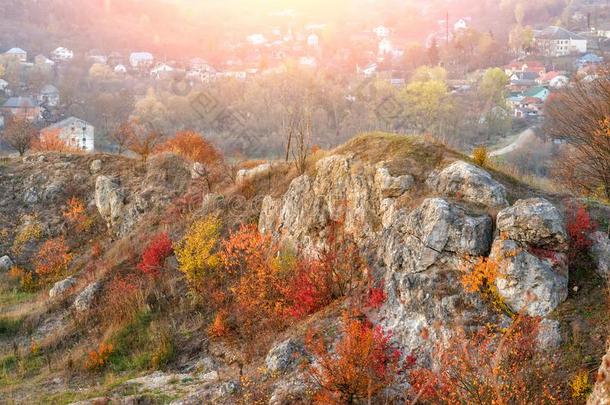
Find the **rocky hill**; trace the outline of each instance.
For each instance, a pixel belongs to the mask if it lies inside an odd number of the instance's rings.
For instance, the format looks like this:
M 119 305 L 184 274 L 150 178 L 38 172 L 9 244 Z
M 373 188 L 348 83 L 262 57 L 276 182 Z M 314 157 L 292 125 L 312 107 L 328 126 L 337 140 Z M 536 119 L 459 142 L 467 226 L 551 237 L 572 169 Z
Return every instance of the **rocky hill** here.
M 575 260 L 573 208 L 584 204 L 565 196 L 545 193 L 497 171 L 476 166 L 468 158 L 424 139 L 369 133 L 331 151 L 320 151 L 309 158 L 306 173 L 299 174 L 290 163 L 272 162 L 257 166 L 244 164 L 234 183 L 229 176 L 211 181 L 201 168 L 171 154 L 155 155 L 146 164 L 120 157 L 48 154 L 0 161 L 0 396 L 14 403 L 276 403 L 312 403 L 317 386 L 305 364 L 316 356 L 309 341 L 313 329 L 335 343 L 341 339 L 342 314 L 358 302 L 359 290 L 381 290 L 384 298 L 359 314 L 388 332 L 404 357 L 412 356 L 415 368 L 431 369 L 444 363 L 438 348 L 487 328 L 503 333 L 524 316 L 537 322 L 534 346 L 553 358 L 555 369 L 547 375 L 565 384 L 554 386 L 557 402 L 584 403 L 586 394 L 575 396 L 575 376 L 585 371 L 587 394 L 607 347 L 608 313 L 604 282 L 609 273 L 610 244 L 606 233 L 592 231 Z M 213 217 L 221 220 L 219 235 L 229 241 L 241 224 L 252 224 L 275 245 L 297 252 L 297 257 L 318 258 L 337 248 L 335 235 L 339 227 L 342 244 L 352 243 L 364 263 L 353 289 L 316 311 L 269 327 L 234 325 L 235 337 L 210 332 L 220 317 L 211 310 L 221 287 L 202 286 L 194 289 L 181 257 L 170 254 L 159 274 L 145 278 L 140 272 L 143 252 L 159 232 L 169 235 L 176 251 L 197 220 Z M 375 394 L 377 399 L 398 403 L 413 397 L 414 380 L 400 379 Z M 57 257 L 69 257 L 55 274 L 43 275 L 38 269 L 52 260 L 40 253 L 45 245 Z M 607 403 L 608 364 L 603 363 L 592 403 Z M 586 211 L 601 229 L 608 225 L 609 207 L 590 203 Z M 482 267 L 494 275 L 486 274 L 473 289 L 466 281 Z M 61 240 L 66 249 L 46 245 L 48 240 Z M 238 283 L 228 291 L 245 288 Z

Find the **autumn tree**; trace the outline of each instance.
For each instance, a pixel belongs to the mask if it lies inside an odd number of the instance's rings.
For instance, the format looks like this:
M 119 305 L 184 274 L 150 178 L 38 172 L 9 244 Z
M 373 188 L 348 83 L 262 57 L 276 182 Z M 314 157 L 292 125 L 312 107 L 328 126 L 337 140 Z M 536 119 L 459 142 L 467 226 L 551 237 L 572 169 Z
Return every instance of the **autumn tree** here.
M 553 138 L 566 142 L 567 146 L 563 148 L 561 156 L 556 162 L 558 180 L 575 192 L 600 197 L 610 201 L 610 68 L 606 67 L 593 81 L 576 80 L 572 85 L 547 100 L 545 127 L 546 133 Z
M 130 146 L 132 141 L 135 137 L 135 131 L 134 124 L 129 121 L 121 123 L 115 130 L 109 132 L 109 138 L 117 147 L 117 153 L 120 155 Z
M 38 135 L 38 131 L 25 119 L 16 118 L 9 119 L 5 129 L 0 134 L 0 139 L 14 149 L 18 151 L 19 155 L 23 156 L 30 147 Z
M 45 130 L 40 133 L 39 137 L 32 142 L 31 149 L 38 152 L 77 152 L 80 150 L 77 148 L 72 146 L 61 138 L 59 129 L 54 129 L 52 130 Z
M 200 134 L 194 131 L 186 130 L 178 132 L 174 137 L 169 139 L 162 144 L 158 146 L 157 151 L 167 151 L 175 153 L 191 161 L 211 165 L 218 163 L 222 158 L 222 153 Z
M 196 289 L 202 286 L 206 280 L 212 281 L 218 266 L 220 262 L 216 251 L 220 237 L 221 221 L 215 217 L 209 216 L 193 222 L 182 239 L 173 246 L 180 270 L 185 276 L 190 285 Z
M 164 135 L 157 128 L 147 125 L 137 125 L 132 135 L 129 139 L 128 148 L 142 157 L 141 158 L 144 163 L 154 151 L 163 138 Z
M 401 351 L 390 342 L 390 335 L 385 333 L 380 327 L 374 327 L 369 321 L 351 318 L 344 313 L 342 323 L 342 335 L 332 351 L 328 349 L 328 342 L 321 338 L 314 336 L 310 331 L 307 341 L 308 350 L 314 355 L 315 361 L 307 368 L 308 372 L 317 388 L 314 398 L 315 402 L 321 404 L 354 404 L 367 400 L 370 404 L 373 397 L 397 380 L 401 367 Z

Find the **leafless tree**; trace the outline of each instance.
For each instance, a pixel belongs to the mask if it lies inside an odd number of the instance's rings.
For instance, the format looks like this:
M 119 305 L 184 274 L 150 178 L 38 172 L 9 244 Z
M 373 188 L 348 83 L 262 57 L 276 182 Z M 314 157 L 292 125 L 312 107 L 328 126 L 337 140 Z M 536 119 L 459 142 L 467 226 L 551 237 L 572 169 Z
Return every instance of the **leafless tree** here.
M 135 153 L 139 154 L 143 162 L 145 162 L 159 144 L 164 137 L 164 135 L 159 130 L 147 125 L 138 125 L 135 129 L 132 136 L 129 140 L 128 147 Z
M 26 151 L 30 149 L 32 142 L 38 137 L 38 132 L 27 119 L 14 117 L 9 119 L 5 129 L 0 134 L 2 140 L 14 149 L 18 151 L 20 156 L 24 155 Z
M 135 135 L 135 130 L 134 125 L 130 122 L 123 122 L 118 127 L 109 132 L 109 139 L 116 144 L 118 148 L 116 152 L 120 155 L 124 152 L 131 143 Z
M 606 199 L 610 199 L 610 65 L 598 72 L 597 77 L 591 80 L 576 80 L 572 85 L 562 92 L 551 97 L 547 103 L 545 128 L 548 135 L 555 139 L 560 139 L 567 144 L 556 164 L 559 180 L 576 192 L 592 195 L 596 195 Z
M 287 143 L 285 158 L 287 162 L 291 155 L 296 168 L 299 174 L 303 174 L 306 169 L 307 159 L 309 155 L 311 147 L 311 141 L 313 137 L 312 120 L 312 113 L 307 107 L 298 107 L 290 115 L 287 125 L 285 125 L 285 130 Z

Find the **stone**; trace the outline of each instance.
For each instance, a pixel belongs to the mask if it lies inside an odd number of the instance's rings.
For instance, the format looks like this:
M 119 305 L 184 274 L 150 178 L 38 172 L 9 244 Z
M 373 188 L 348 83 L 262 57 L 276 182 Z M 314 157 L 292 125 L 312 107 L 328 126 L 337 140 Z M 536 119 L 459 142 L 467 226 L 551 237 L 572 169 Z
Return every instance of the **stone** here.
M 598 231 L 592 234 L 591 237 L 592 244 L 590 250 L 591 255 L 596 265 L 596 271 L 600 276 L 606 280 L 610 280 L 610 239 L 606 233 Z
M 292 339 L 288 339 L 271 348 L 271 349 L 268 353 L 265 360 L 267 371 L 271 373 L 283 373 L 295 367 L 298 363 L 300 358 L 305 354 L 305 350 L 302 344 Z
M 0 272 L 5 272 L 9 271 L 12 267 L 14 263 L 8 255 L 7 255 L 0 257 Z
M 282 203 L 280 199 L 277 199 L 270 196 L 265 196 L 262 202 L 261 209 L 258 226 L 259 232 L 263 234 L 274 234 L 277 232 L 279 224 L 278 222 Z
M 393 271 L 404 271 L 412 273 L 424 271 L 437 262 L 444 254 L 455 256 L 461 255 L 482 256 L 489 251 L 492 240 L 492 221 L 488 215 L 480 215 L 472 216 L 467 214 L 464 209 L 441 198 L 431 198 L 425 200 L 420 206 L 410 213 L 402 211 L 398 214 L 392 226 L 385 230 L 382 239 L 384 241 L 382 257 L 387 268 Z
M 49 297 L 52 298 L 57 297 L 61 295 L 76 285 L 77 280 L 73 277 L 69 277 L 65 279 L 57 282 L 53 286 L 49 291 Z
M 564 251 L 567 247 L 568 238 L 563 217 L 557 208 L 547 200 L 542 198 L 533 198 L 518 201 L 512 206 L 499 212 L 496 219 L 497 227 L 502 237 L 532 246 L 559 251 Z
M 515 241 L 498 239 L 493 244 L 490 258 L 498 263 L 498 276 L 496 280 L 496 286 L 499 294 L 507 305 L 515 312 L 525 311 L 529 316 L 546 316 L 561 304 L 568 297 L 568 278 L 565 272 L 555 270 L 551 261 L 539 258 L 520 247 Z
M 376 172 L 375 179 L 375 186 L 379 191 L 382 198 L 395 198 L 399 197 L 410 189 L 414 183 L 414 178 L 409 175 L 404 175 L 395 177 L 390 174 L 388 169 L 384 167 L 379 167 Z
M 54 182 L 46 186 L 43 192 L 42 197 L 44 201 L 53 201 L 59 197 L 64 189 L 65 185 L 63 181 L 54 181 Z
M 562 338 L 560 324 L 557 320 L 547 319 L 545 318 L 540 321 L 537 339 L 539 347 L 543 350 L 547 351 L 551 351 L 556 349 L 560 347 L 562 343 Z
M 501 184 L 493 179 L 489 173 L 482 169 L 474 165 L 461 161 L 457 161 L 439 172 L 433 172 L 428 178 L 426 183 L 433 191 L 447 197 L 457 198 L 471 203 L 483 205 L 495 208 L 503 208 L 508 206 L 505 187 Z
M 255 177 L 268 173 L 271 169 L 271 163 L 265 163 L 255 167 L 251 169 L 242 169 L 237 172 L 236 179 L 236 183 L 240 184 Z
M 596 382 L 591 393 L 588 398 L 587 405 L 610 405 L 610 348 L 602 359 L 601 364 L 598 370 Z
M 75 300 L 73 304 L 74 309 L 78 312 L 85 312 L 89 310 L 94 300 L 96 295 L 99 290 L 100 286 L 98 282 L 95 282 L 90 284 L 83 290 L 79 293 Z
M 123 215 L 124 203 L 124 193 L 123 191 L 115 179 L 103 175 L 96 178 L 95 193 L 95 198 L 96 206 L 100 215 L 106 222 L 108 229 L 119 224 Z
M 38 193 L 36 189 L 37 188 L 31 187 L 27 189 L 26 190 L 23 197 L 23 202 L 26 204 L 34 204 L 38 202 L 39 200 Z
M 99 159 L 95 159 L 97 160 L 93 160 L 90 165 L 90 172 L 91 174 L 95 174 L 99 173 L 102 169 L 102 161 Z

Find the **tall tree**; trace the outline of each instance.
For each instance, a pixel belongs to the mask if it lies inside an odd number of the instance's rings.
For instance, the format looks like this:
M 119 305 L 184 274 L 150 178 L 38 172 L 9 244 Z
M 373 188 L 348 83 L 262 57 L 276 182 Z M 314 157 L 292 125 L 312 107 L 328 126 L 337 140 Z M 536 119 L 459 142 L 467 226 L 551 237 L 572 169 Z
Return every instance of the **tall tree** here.
M 22 156 L 30 149 L 32 142 L 36 139 L 38 132 L 32 125 L 30 122 L 25 119 L 14 117 L 9 120 L 4 131 L 0 133 L 0 138 L 12 148 L 18 151 L 19 155 Z

